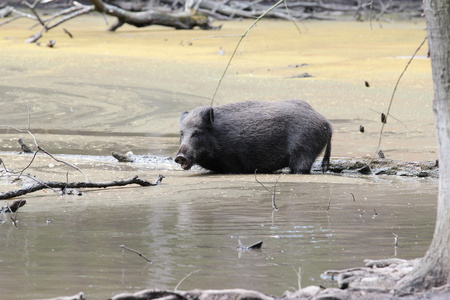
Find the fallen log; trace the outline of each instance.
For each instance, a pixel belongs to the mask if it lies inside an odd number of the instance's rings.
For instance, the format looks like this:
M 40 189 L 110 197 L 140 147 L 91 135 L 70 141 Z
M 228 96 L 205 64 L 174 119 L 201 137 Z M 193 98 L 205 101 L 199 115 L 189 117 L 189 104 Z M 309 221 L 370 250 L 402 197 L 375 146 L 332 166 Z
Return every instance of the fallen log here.
M 19 189 L 6 192 L 0 193 L 0 200 L 4 200 L 9 199 L 20 196 L 30 193 L 48 188 L 65 190 L 63 189 L 84 188 L 103 188 L 119 186 L 123 186 L 133 184 L 137 184 L 141 186 L 155 186 L 159 184 L 165 176 L 159 175 L 155 183 L 140 179 L 136 176 L 132 178 L 122 180 L 118 180 L 106 182 L 64 182 L 44 181 L 34 184 L 30 186 Z
M 243 299 L 264 300 L 274 300 L 275 298 L 253 290 L 237 289 L 228 289 L 226 290 L 205 290 L 179 291 L 175 292 L 156 290 L 145 290 L 135 293 L 125 293 L 117 295 L 111 298 L 111 300 L 116 300 L 159 299 L 200 299 L 211 300 L 216 299 L 239 300 Z
M 445 299 L 449 299 L 450 293 L 450 286 L 446 285 L 438 288 L 434 288 L 429 291 L 404 297 L 396 296 L 392 290 L 386 290 L 374 288 L 360 289 L 351 289 L 325 288 L 317 286 L 309 286 L 294 292 L 287 291 L 281 298 L 270 296 L 254 290 L 238 289 L 210 290 L 172 291 L 156 290 L 152 289 L 144 290 L 134 293 L 125 293 L 119 294 L 111 298 L 111 300 L 148 300 L 152 299 L 165 300 L 185 300 L 190 299 L 213 300 L 219 299 L 236 300 L 252 299 L 255 300 L 309 300 L 339 299 L 354 300 L 364 299 L 369 300 L 398 300 L 431 299 L 436 300 Z
M 100 0 L 89 0 L 94 6 L 96 11 L 112 16 L 117 17 L 117 23 L 110 27 L 108 31 L 114 31 L 125 23 L 137 27 L 143 27 L 153 25 L 159 25 L 171 27 L 178 29 L 193 29 L 195 26 L 205 30 L 220 29 L 220 27 L 210 26 L 208 18 L 206 15 L 195 12 L 187 11 L 167 11 L 154 9 L 138 12 L 128 11 L 113 5 L 104 3 Z

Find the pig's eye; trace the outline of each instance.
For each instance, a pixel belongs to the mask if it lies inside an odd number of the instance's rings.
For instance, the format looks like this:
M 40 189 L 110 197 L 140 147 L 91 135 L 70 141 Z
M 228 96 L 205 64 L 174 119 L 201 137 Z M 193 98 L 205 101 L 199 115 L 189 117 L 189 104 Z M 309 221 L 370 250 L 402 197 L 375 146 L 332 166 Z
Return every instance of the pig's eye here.
M 200 130 L 196 130 L 192 133 L 192 137 L 196 137 L 200 136 L 203 132 Z

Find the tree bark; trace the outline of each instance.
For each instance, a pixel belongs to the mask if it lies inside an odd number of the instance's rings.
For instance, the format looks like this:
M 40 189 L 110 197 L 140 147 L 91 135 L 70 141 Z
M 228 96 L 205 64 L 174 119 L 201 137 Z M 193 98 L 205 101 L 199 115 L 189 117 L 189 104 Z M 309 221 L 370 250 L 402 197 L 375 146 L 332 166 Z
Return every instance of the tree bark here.
M 431 57 L 431 61 L 434 91 L 433 107 L 438 140 L 439 154 L 439 188 L 437 210 L 437 221 L 432 242 L 421 262 L 406 276 L 399 282 L 396 289 L 398 294 L 410 294 L 435 287 L 450 284 L 450 171 L 450 56 L 450 0 L 424 0 L 424 6 L 427 25 L 429 50 Z

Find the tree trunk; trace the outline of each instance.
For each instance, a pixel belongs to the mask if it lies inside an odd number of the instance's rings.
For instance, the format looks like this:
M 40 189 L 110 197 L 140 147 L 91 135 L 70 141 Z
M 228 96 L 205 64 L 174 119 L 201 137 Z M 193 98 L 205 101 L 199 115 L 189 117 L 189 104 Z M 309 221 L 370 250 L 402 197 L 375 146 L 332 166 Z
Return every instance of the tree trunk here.
M 439 150 L 439 187 L 437 211 L 437 221 L 432 242 L 427 252 L 418 266 L 409 274 L 402 279 L 397 286 L 397 293 L 402 294 L 409 294 L 439 286 L 450 284 L 450 171 L 450 56 L 450 0 L 424 0 L 424 7 L 427 24 L 429 51 L 430 50 L 434 90 L 434 98 L 433 103 Z
M 216 29 L 220 29 L 220 27 L 214 27 L 210 25 L 207 16 L 199 13 L 188 11 L 181 11 L 175 12 L 155 10 L 148 10 L 140 12 L 136 12 L 128 11 L 112 5 L 104 3 L 100 0 L 89 0 L 94 6 L 96 11 L 117 17 L 118 19 L 117 23 L 109 28 L 110 31 L 114 31 L 125 23 L 131 25 L 138 27 L 143 27 L 153 25 L 159 25 L 173 27 L 177 29 L 193 29 L 195 26 L 205 30 Z

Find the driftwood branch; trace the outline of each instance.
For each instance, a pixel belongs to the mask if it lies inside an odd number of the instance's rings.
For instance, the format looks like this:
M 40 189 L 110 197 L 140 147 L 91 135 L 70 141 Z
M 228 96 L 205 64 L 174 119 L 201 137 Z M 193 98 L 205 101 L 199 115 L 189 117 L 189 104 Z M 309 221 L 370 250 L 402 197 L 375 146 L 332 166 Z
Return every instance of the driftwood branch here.
M 191 11 L 181 10 L 183 11 L 168 11 L 156 9 L 151 9 L 139 12 L 129 11 L 116 6 L 104 3 L 100 0 L 90 0 L 94 5 L 96 11 L 112 16 L 117 17 L 118 19 L 117 23 L 110 28 L 109 31 L 114 31 L 125 23 L 137 27 L 143 27 L 153 25 L 159 25 L 171 27 L 178 29 L 192 29 L 196 27 L 207 30 L 214 29 L 219 29 L 219 28 L 211 26 L 207 16 L 203 14 Z
M 132 178 L 122 180 L 118 180 L 106 182 L 61 182 L 47 181 L 39 182 L 28 187 L 23 188 L 11 191 L 0 193 L 0 200 L 10 199 L 16 197 L 24 195 L 30 193 L 48 188 L 60 189 L 75 188 L 105 188 L 110 187 L 123 186 L 133 184 L 137 184 L 141 186 L 154 186 L 159 184 L 165 176 L 159 175 L 155 183 L 140 179 L 136 176 Z

